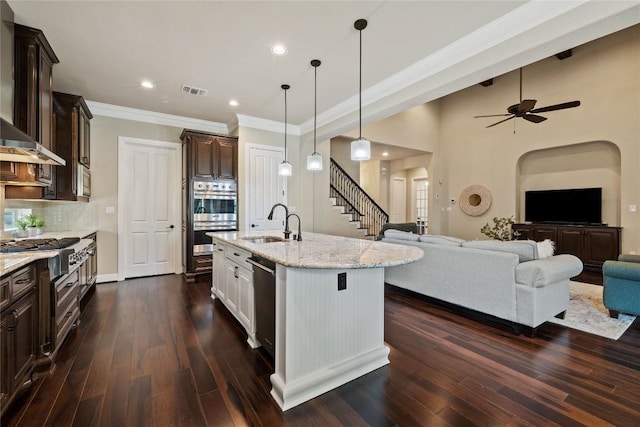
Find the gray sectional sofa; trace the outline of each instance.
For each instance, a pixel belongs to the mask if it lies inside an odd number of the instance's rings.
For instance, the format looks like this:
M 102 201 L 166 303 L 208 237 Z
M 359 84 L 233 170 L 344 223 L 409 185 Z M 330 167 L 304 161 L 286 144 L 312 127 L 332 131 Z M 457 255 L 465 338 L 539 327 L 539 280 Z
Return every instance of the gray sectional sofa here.
M 512 241 L 480 240 L 466 241 L 449 236 L 419 235 L 395 230 L 386 230 L 382 241 L 419 247 L 424 251 L 424 257 L 417 262 L 385 269 L 385 282 L 389 284 L 470 309 L 533 328 L 566 310 L 569 302 L 569 279 L 579 274 L 584 266 L 577 257 L 570 255 L 557 255 L 539 259 L 536 241 Z

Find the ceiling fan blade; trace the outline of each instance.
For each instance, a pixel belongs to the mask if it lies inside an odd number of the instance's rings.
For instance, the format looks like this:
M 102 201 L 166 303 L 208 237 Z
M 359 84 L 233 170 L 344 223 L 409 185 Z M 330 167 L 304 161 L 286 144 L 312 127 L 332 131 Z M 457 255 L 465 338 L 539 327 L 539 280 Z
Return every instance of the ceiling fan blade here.
M 527 112 L 533 109 L 537 101 L 538 100 L 531 99 L 527 99 L 521 101 L 517 109 L 519 113 Z
M 488 128 L 492 127 L 509 120 L 513 119 L 515 116 L 516 115 L 511 115 L 513 116 L 509 117 L 506 119 L 499 121 L 488 126 L 485 127 Z
M 558 110 L 577 107 L 580 105 L 580 101 L 570 101 L 572 102 L 568 102 L 549 106 L 543 107 L 533 110 L 530 111 L 530 113 L 538 113 Z
M 524 119 L 534 123 L 539 123 L 543 121 L 548 120 L 544 117 L 532 114 L 526 114 L 521 117 Z
M 509 113 L 505 114 L 501 114 L 487 115 L 483 115 L 475 116 L 472 118 L 479 118 L 492 117 L 496 117 L 509 116 L 512 114 L 508 114 Z

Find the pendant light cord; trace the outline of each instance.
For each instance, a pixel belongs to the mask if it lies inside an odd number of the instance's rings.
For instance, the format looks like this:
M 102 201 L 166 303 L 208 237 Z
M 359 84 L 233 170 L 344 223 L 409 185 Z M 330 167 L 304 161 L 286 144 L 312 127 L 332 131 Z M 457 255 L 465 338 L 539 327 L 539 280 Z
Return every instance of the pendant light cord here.
M 362 30 L 359 30 L 359 88 L 359 139 L 362 139 Z
M 317 153 L 316 152 L 316 136 L 317 114 L 317 66 L 314 66 L 314 149 L 313 154 Z
M 284 88 L 285 106 L 285 124 L 284 147 L 285 151 L 284 156 L 284 160 L 286 163 L 287 159 L 287 89 L 289 88 Z

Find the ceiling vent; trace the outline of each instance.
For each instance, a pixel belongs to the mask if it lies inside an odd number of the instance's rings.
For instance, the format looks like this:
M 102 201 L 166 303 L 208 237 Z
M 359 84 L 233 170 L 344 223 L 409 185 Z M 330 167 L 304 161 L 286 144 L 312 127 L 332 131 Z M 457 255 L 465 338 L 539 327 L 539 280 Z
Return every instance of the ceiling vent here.
M 181 89 L 180 89 L 182 93 L 199 96 L 206 96 L 208 92 L 208 90 L 191 86 L 182 84 Z

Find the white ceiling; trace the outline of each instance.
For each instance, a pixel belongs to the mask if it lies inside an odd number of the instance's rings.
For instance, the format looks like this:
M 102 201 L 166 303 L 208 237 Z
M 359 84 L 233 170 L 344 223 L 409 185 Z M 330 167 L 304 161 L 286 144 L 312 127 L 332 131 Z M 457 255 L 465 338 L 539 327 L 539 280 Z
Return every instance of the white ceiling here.
M 370 24 L 363 32 L 363 121 L 372 121 L 463 88 L 601 36 L 640 22 L 640 7 L 638 1 L 564 1 L 560 2 L 518 1 L 86 1 L 9 1 L 17 23 L 42 29 L 61 62 L 54 67 L 54 90 L 83 95 L 87 100 L 229 124 L 236 122 L 236 114 L 281 122 L 284 118 L 284 99 L 280 84 L 288 82 L 288 120 L 291 125 L 300 125 L 303 134 L 311 130 L 313 113 L 313 69 L 308 62 L 315 57 L 323 62 L 318 69 L 318 126 L 325 126 L 324 134 L 342 132 L 357 126 L 358 57 L 358 33 L 352 26 L 357 18 L 366 18 Z M 178 92 L 182 83 L 209 90 L 207 97 L 195 97 Z M 284 57 L 273 57 L 269 48 L 278 41 L 289 47 Z M 157 86 L 152 91 L 141 88 L 138 82 L 150 78 Z M 232 97 L 241 104 L 234 108 L 227 104 Z

